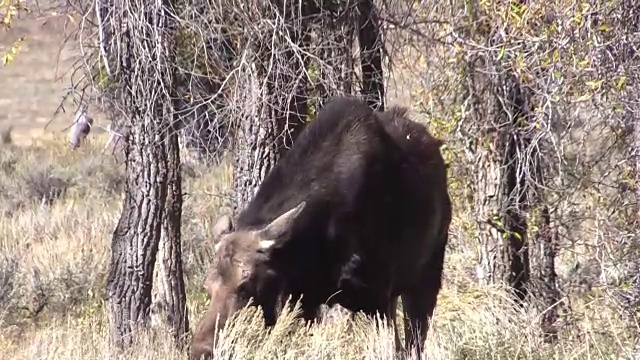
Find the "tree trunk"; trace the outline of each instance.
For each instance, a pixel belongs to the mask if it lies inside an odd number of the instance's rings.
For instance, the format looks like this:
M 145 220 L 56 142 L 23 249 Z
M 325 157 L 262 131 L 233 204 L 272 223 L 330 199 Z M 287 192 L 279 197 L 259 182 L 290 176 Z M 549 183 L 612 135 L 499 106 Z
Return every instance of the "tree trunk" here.
M 166 140 L 167 160 L 167 183 L 168 187 L 159 250 L 157 266 L 155 274 L 154 309 L 155 314 L 162 324 L 168 325 L 172 335 L 179 347 L 185 345 L 185 336 L 189 330 L 189 326 L 187 314 L 186 295 L 182 260 L 181 237 L 181 220 L 182 200 L 180 162 L 180 155 L 177 131 L 168 131 Z
M 317 29 L 314 44 L 310 47 L 318 59 L 318 75 L 313 95 L 316 100 L 316 112 L 333 96 L 345 94 L 352 94 L 353 90 L 354 65 L 353 56 L 353 46 L 355 39 L 355 31 L 358 17 L 356 12 L 358 0 L 349 0 L 344 2 L 328 4 L 323 2 L 322 7 L 314 7 L 311 12 L 315 15 Z
M 522 126 L 528 122 L 528 94 L 523 92 L 515 75 L 500 79 L 494 79 L 495 85 L 489 119 L 493 122 L 488 125 L 492 151 L 484 151 L 484 165 L 488 167 L 479 169 L 477 184 L 482 187 L 477 191 L 479 209 L 487 225 L 480 228 L 480 253 L 479 274 L 480 280 L 487 283 L 496 282 L 504 282 L 512 287 L 517 297 L 522 301 L 527 294 L 526 286 L 530 278 L 529 255 L 525 212 L 528 208 L 526 178 L 528 161 L 519 154 L 525 154 L 530 141 Z
M 375 7 L 372 0 L 360 0 L 358 4 L 359 20 L 358 36 L 360 49 L 360 54 L 362 77 L 362 93 L 365 97 L 370 107 L 375 110 L 384 111 L 384 101 L 385 97 L 383 71 L 382 65 L 383 47 L 384 43 L 382 39 Z
M 256 109 L 256 117 L 244 117 L 237 134 L 234 161 L 234 176 L 233 185 L 234 191 L 233 208 L 235 213 L 239 213 L 251 200 L 257 191 L 264 178 L 273 167 L 278 159 L 280 147 L 276 139 L 284 126 L 266 114 L 262 116 L 259 115 L 267 105 L 258 104 L 253 106 L 263 109 Z M 258 85 L 254 84 L 252 94 L 259 94 Z M 260 96 L 250 96 L 257 100 Z
M 527 159 L 523 159 L 519 154 L 525 154 L 524 150 L 528 148 L 530 142 L 522 129 L 522 123 L 527 121 L 527 111 L 525 107 L 527 102 L 514 75 L 504 85 L 508 90 L 506 100 L 508 104 L 514 104 L 507 109 L 502 109 L 505 113 L 504 119 L 512 118 L 510 124 L 501 131 L 506 144 L 503 154 L 503 160 L 502 164 L 504 173 L 503 178 L 502 210 L 501 218 L 503 226 L 502 230 L 508 241 L 504 244 L 503 257 L 507 272 L 501 275 L 513 289 L 520 300 L 523 300 L 527 293 L 526 287 L 530 277 L 526 214 L 527 206 L 527 187 L 526 183 Z
M 480 284 L 489 284 L 495 282 L 497 273 L 504 271 L 499 268 L 500 262 L 498 261 L 502 236 L 495 224 L 499 221 L 500 207 L 499 185 L 501 178 L 501 173 L 498 149 L 495 148 L 496 142 L 490 138 L 496 134 L 486 134 L 487 142 L 490 148 L 479 146 L 474 150 L 477 155 L 477 166 L 473 171 L 475 188 L 473 192 L 475 205 L 478 216 L 477 230 L 478 238 L 478 265 L 475 273 Z
M 125 196 L 122 213 L 112 238 L 112 253 L 107 282 L 107 295 L 113 339 L 117 347 L 126 348 L 133 344 L 139 331 L 148 327 L 150 320 L 154 268 L 159 247 L 162 239 L 161 265 L 160 269 L 162 289 L 168 309 L 167 317 L 176 337 L 181 338 L 188 328 L 180 243 L 181 189 L 179 170 L 180 160 L 176 134 L 173 128 L 174 111 L 172 101 L 175 94 L 175 65 L 174 22 L 169 10 L 173 5 L 167 0 L 158 0 L 144 4 L 137 2 L 122 2 L 110 3 L 113 23 L 102 29 L 126 29 L 110 34 L 114 47 L 118 46 L 118 64 L 110 68 L 119 70 L 110 77 L 121 91 L 114 96 L 130 125 L 126 141 L 125 160 L 126 168 Z
M 138 123 L 133 127 L 128 140 L 126 165 L 127 169 L 126 192 L 121 216 L 113 236 L 112 245 L 112 254 L 107 283 L 107 294 L 114 338 L 117 347 L 123 348 L 131 346 L 140 327 L 147 327 L 149 320 L 154 266 L 161 236 L 163 216 L 167 191 L 167 173 L 164 144 L 156 140 L 151 127 L 145 126 L 145 119 L 139 119 Z
M 546 308 L 541 320 L 541 327 L 543 331 L 544 341 L 547 343 L 555 343 L 558 338 L 557 328 L 555 324 L 559 316 L 558 309 L 560 297 L 560 293 L 557 286 L 557 275 L 555 270 L 556 246 L 557 237 L 551 226 L 551 219 L 548 206 L 543 206 L 538 223 L 538 230 L 536 234 L 534 243 L 539 250 L 541 257 L 539 267 L 539 277 L 541 287 L 539 290 L 543 303 Z
M 467 93 L 462 95 L 472 99 L 472 114 L 478 140 L 475 153 L 478 154 L 474 194 L 478 215 L 478 248 L 479 260 L 477 268 L 478 280 L 482 283 L 505 283 L 510 286 L 519 300 L 523 300 L 527 293 L 527 286 L 530 276 L 526 213 L 527 205 L 526 169 L 529 160 L 522 157 L 530 142 L 525 129 L 530 117 L 530 94 L 524 91 L 515 75 L 501 64 L 481 57 L 472 57 L 467 66 Z M 501 43 L 501 39 L 476 26 L 477 11 L 475 2 L 466 2 L 464 8 L 472 25 L 464 34 L 468 38 L 481 36 L 485 38 L 488 46 Z
M 307 106 L 305 90 L 305 76 L 306 58 L 300 60 L 290 45 L 289 41 L 304 49 L 308 43 L 307 27 L 305 15 L 309 10 L 305 4 L 297 3 L 287 3 L 290 8 L 278 8 L 279 16 L 284 17 L 283 35 L 272 33 L 260 41 L 256 58 L 269 59 L 270 63 L 258 63 L 253 73 L 258 75 L 250 83 L 250 92 L 243 97 L 249 102 L 245 108 L 254 110 L 244 116 L 236 140 L 234 175 L 234 212 L 238 213 L 250 202 L 262 182 L 281 156 L 292 144 L 304 125 L 307 113 Z M 277 48 L 265 47 L 264 44 L 271 44 Z M 290 39 L 280 38 L 289 35 Z M 303 15 L 300 19 L 299 14 Z
M 539 209 L 538 214 L 532 214 L 531 221 L 536 223 L 537 230 L 533 235 L 531 246 L 531 266 L 535 271 L 537 277 L 533 288 L 537 299 L 541 301 L 544 312 L 541 319 L 541 328 L 543 332 L 543 342 L 551 344 L 556 343 L 558 339 L 558 331 L 556 323 L 559 318 L 559 307 L 562 306 L 555 261 L 558 251 L 558 235 L 551 219 L 550 203 L 547 198 L 547 180 L 550 174 L 551 166 L 545 159 L 545 155 L 550 154 L 553 147 L 539 138 L 535 146 L 531 149 L 528 161 L 530 170 L 529 203 Z M 554 121 L 555 109 L 549 108 L 546 113 L 546 119 L 549 124 Z M 530 131 L 535 131 L 534 127 L 530 127 Z
M 107 294 L 116 345 L 123 348 L 131 345 L 134 340 L 132 336 L 141 328 L 146 328 L 149 324 L 153 297 L 154 311 L 169 328 L 178 346 L 182 346 L 189 328 L 187 313 L 185 285 L 183 272 L 180 229 L 182 200 L 178 136 L 176 132 L 165 128 L 165 138 L 159 140 L 143 127 L 135 126 L 128 141 L 126 194 L 122 214 L 112 239 L 112 255 L 108 278 Z M 157 286 L 152 296 L 152 283 Z M 154 276 L 154 264 L 157 268 Z
M 482 283 L 504 282 L 512 287 L 518 299 L 523 300 L 527 293 L 526 286 L 530 277 L 526 213 L 528 207 L 526 175 L 533 170 L 529 165 L 529 160 L 523 157 L 530 142 L 525 126 L 529 120 L 529 94 L 523 92 L 515 76 L 492 77 L 476 74 L 471 70 L 471 77 L 474 89 L 492 89 L 492 91 L 479 91 L 474 93 L 475 117 L 481 130 L 480 137 L 487 145 L 478 147 L 479 159 L 476 174 L 476 205 L 481 218 L 478 229 L 479 249 L 478 279 Z M 494 85 L 489 88 L 479 85 L 490 81 Z M 501 73 L 495 69 L 489 69 L 488 73 Z

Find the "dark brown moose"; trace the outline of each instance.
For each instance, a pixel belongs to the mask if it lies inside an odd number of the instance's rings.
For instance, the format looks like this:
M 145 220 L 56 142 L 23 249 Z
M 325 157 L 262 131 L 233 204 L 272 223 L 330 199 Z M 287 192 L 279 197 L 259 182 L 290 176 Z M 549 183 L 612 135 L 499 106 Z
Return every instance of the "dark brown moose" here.
M 377 313 L 390 317 L 395 328 L 395 310 L 399 295 L 404 303 L 405 348 L 421 353 L 441 285 L 441 278 L 452 210 L 447 185 L 446 166 L 440 151 L 442 141 L 430 135 L 425 127 L 408 119 L 405 108 L 394 107 L 384 112 L 373 112 L 358 98 L 334 98 L 325 105 L 264 180 L 254 198 L 234 221 L 225 215 L 215 224 L 213 237 L 217 240 L 214 263 L 203 285 L 212 300 L 193 337 L 190 350 L 191 360 L 211 356 L 218 332 L 232 314 L 249 303 L 263 307 L 266 326 L 274 324 L 286 298 L 301 299 L 302 316 L 307 320 L 318 318 L 321 304 L 338 304 L 354 312 L 360 311 L 373 316 Z M 397 330 L 396 347 L 401 347 Z

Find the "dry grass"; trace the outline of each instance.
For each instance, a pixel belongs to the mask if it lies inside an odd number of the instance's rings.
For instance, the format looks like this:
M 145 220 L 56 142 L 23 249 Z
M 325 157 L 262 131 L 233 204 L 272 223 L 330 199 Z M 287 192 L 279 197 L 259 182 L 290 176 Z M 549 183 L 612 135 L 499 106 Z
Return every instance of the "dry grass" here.
M 111 234 L 119 216 L 121 195 L 105 186 L 106 179 L 119 178 L 123 172 L 100 151 L 104 138 L 95 138 L 89 146 L 76 152 L 69 151 L 62 137 L 22 148 L 2 148 L 2 162 L 13 164 L 2 168 L 0 186 L 17 190 L 3 194 L 3 202 L 21 202 L 22 206 L 0 218 L 0 351 L 7 359 L 91 359 L 114 358 L 120 356 L 109 345 L 105 308 L 103 300 Z M 474 266 L 472 254 L 449 251 L 447 258 L 445 282 L 427 345 L 428 359 L 522 359 L 624 358 L 630 356 L 637 338 L 636 326 L 629 326 L 607 297 L 606 288 L 583 299 L 573 299 L 571 320 L 564 319 L 559 344 L 554 347 L 543 344 L 538 324 L 540 313 L 533 308 L 520 309 L 512 304 L 500 288 L 478 287 L 468 275 Z M 380 332 L 372 321 L 361 317 L 353 319 L 341 312 L 334 313 L 320 324 L 307 328 L 289 314 L 269 333 L 265 332 L 258 311 L 247 309 L 227 332 L 219 351 L 220 358 L 247 359 L 303 358 L 307 359 L 389 359 L 392 355 L 393 335 L 383 327 Z M 206 299 L 199 287 L 211 258 L 210 229 L 220 211 L 220 198 L 212 195 L 222 193 L 230 184 L 230 170 L 226 166 L 185 178 L 185 190 L 189 195 L 185 201 L 183 230 L 191 327 L 195 327 L 205 307 Z M 69 190 L 45 207 L 27 191 L 20 191 L 29 184 L 23 180 L 43 166 L 70 183 Z M 161 330 L 141 339 L 136 350 L 124 355 L 126 359 L 169 358 L 182 357 Z M 465 240 L 454 236 L 453 244 Z

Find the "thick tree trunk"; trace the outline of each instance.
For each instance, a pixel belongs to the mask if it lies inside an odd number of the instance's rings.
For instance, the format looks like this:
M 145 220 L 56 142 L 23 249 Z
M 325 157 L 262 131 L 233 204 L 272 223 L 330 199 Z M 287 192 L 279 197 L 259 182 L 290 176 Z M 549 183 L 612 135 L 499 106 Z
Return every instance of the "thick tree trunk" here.
M 110 3 L 114 14 L 111 25 L 103 28 L 121 29 L 124 21 L 126 30 L 110 34 L 118 48 L 118 64 L 111 69 L 119 69 L 112 78 L 121 90 L 114 98 L 119 101 L 120 109 L 125 109 L 130 128 L 126 140 L 125 159 L 127 176 L 125 186 L 125 197 L 121 216 L 112 238 L 112 253 L 107 282 L 107 295 L 113 339 L 117 347 L 126 348 L 133 344 L 139 331 L 148 327 L 150 320 L 154 268 L 160 244 L 162 239 L 160 282 L 164 287 L 160 295 L 165 298 L 168 311 L 167 318 L 175 336 L 180 339 L 187 329 L 186 306 L 180 247 L 181 185 L 179 170 L 180 160 L 176 134 L 173 130 L 174 111 L 172 101 L 175 96 L 175 64 L 174 24 L 169 8 L 173 6 L 169 0 L 158 0 L 147 3 L 135 2 Z
M 506 84 L 510 88 L 511 96 L 507 96 L 508 101 L 514 104 L 514 108 L 510 109 L 513 119 L 510 125 L 504 130 L 503 135 L 506 139 L 507 144 L 504 152 L 502 166 L 504 170 L 503 181 L 503 196 L 501 217 L 503 226 L 503 232 L 507 240 L 502 254 L 504 263 L 509 265 L 506 268 L 507 272 L 501 275 L 513 289 L 520 300 L 524 299 L 527 294 L 527 287 L 530 277 L 527 226 L 528 226 L 525 213 L 527 200 L 526 173 L 527 162 L 517 153 L 524 154 L 520 150 L 528 148 L 529 142 L 521 132 L 518 122 L 525 121 L 524 100 L 516 82 L 513 80 Z
M 636 204 L 635 205 L 635 217 L 634 226 L 640 224 L 640 108 L 636 105 L 633 112 L 628 116 L 628 120 L 632 129 L 632 136 L 631 145 L 629 151 L 633 166 L 633 178 L 635 186 L 634 192 Z M 637 94 L 637 91 L 632 93 Z M 636 87 L 640 88 L 640 86 Z
M 526 286 L 530 278 L 529 255 L 525 212 L 528 208 L 526 178 L 528 161 L 520 156 L 529 145 L 529 140 L 522 127 L 528 120 L 528 97 L 520 88 L 518 81 L 512 75 L 505 78 L 496 80 L 497 88 L 492 96 L 498 97 L 492 100 L 493 105 L 489 115 L 492 141 L 492 151 L 485 151 L 484 164 L 487 168 L 478 169 L 481 173 L 476 184 L 480 186 L 477 203 L 486 224 L 480 228 L 480 249 L 479 278 L 485 282 L 504 282 L 512 287 L 517 297 L 522 301 L 528 292 Z
M 384 43 L 382 39 L 375 7 L 372 0 L 360 0 L 358 4 L 359 20 L 358 36 L 360 48 L 360 54 L 362 77 L 362 93 L 365 97 L 370 107 L 375 110 L 384 111 L 385 106 L 384 101 L 385 97 L 383 71 L 382 65 L 383 47 Z
M 262 39 L 261 44 L 273 44 L 274 48 L 267 48 L 261 45 L 257 58 L 270 59 L 271 64 L 258 64 L 258 70 L 251 73 L 258 74 L 249 86 L 251 90 L 244 97 L 253 104 L 247 104 L 247 108 L 251 108 L 255 111 L 244 116 L 236 140 L 234 176 L 234 213 L 241 211 L 252 198 L 262 182 L 281 156 L 292 144 L 305 123 L 307 112 L 304 71 L 307 59 L 300 60 L 289 43 L 290 41 L 302 48 L 306 47 L 308 39 L 305 15 L 309 10 L 306 5 L 298 3 L 287 3 L 290 8 L 279 8 L 280 15 L 284 20 L 286 30 L 282 32 L 292 37 L 288 40 L 282 39 L 281 35 L 269 34 L 266 39 Z M 302 19 L 298 15 L 303 14 Z
M 126 192 L 122 215 L 112 239 L 112 257 L 109 271 L 107 291 L 116 343 L 120 348 L 130 346 L 139 327 L 146 327 L 150 319 L 152 299 L 152 282 L 157 283 L 154 295 L 154 306 L 165 324 L 169 326 L 174 337 L 180 346 L 188 329 L 185 287 L 182 262 L 180 229 L 182 198 L 177 134 L 173 131 L 160 141 L 143 128 L 135 127 L 129 139 Z M 143 139 L 151 139 L 146 147 Z M 153 272 L 157 257 L 157 272 Z
M 640 117 L 634 113 L 634 109 L 628 109 L 625 115 L 625 120 L 627 131 L 627 152 L 630 165 L 629 173 L 631 188 L 624 189 L 630 193 L 628 198 L 633 204 L 631 209 L 627 214 L 626 229 L 631 236 L 628 247 L 629 261 L 629 268 L 627 276 L 630 280 L 631 286 L 621 291 L 622 303 L 628 315 L 632 318 L 638 319 L 638 308 L 640 308 L 640 258 L 638 255 L 640 252 L 640 233 L 638 230 L 640 223 Z M 631 94 L 637 93 L 632 91 Z
M 531 149 L 528 160 L 531 171 L 529 171 L 531 179 L 529 201 L 531 207 L 535 207 L 539 210 L 535 220 L 531 219 L 537 226 L 537 230 L 533 235 L 531 243 L 531 266 L 536 276 L 533 288 L 536 298 L 542 302 L 544 314 L 541 319 L 541 328 L 543 332 L 543 342 L 548 343 L 556 343 L 558 339 L 558 331 L 556 323 L 559 318 L 559 309 L 562 305 L 555 262 L 558 251 L 558 236 L 553 224 L 549 201 L 547 199 L 547 180 L 551 169 L 544 156 L 550 152 L 551 146 L 542 141 L 538 141 L 535 147 Z M 548 122 L 554 122 L 554 109 L 549 109 L 546 116 Z M 534 127 L 530 127 L 532 132 Z
M 239 212 L 250 202 L 261 183 L 278 159 L 280 147 L 276 139 L 284 127 L 274 119 L 267 116 L 259 116 L 257 112 L 255 117 L 244 117 L 237 135 L 234 162 L 234 194 L 233 205 L 235 214 Z M 258 86 L 256 85 L 253 90 L 255 95 Z M 267 105 L 256 105 L 258 107 Z M 255 99 L 259 98 L 251 96 Z
M 492 148 L 484 148 L 480 146 L 475 151 L 478 157 L 477 166 L 473 171 L 475 188 L 473 192 L 475 205 L 478 216 L 478 265 L 475 273 L 480 284 L 489 284 L 496 281 L 496 277 L 501 278 L 498 274 L 503 273 L 502 264 L 499 260 L 499 255 L 502 242 L 502 234 L 495 225 L 499 218 L 500 206 L 499 186 L 501 179 L 501 173 L 498 149 L 495 148 L 495 141 L 487 141 Z
M 185 336 L 189 331 L 182 257 L 180 225 L 181 227 L 182 194 L 180 164 L 180 155 L 177 132 L 169 131 L 166 139 L 167 161 L 167 195 L 161 235 L 155 279 L 154 304 L 155 315 L 160 319 L 161 323 L 169 326 L 172 335 L 180 347 L 185 344 Z
M 500 64 L 478 57 L 468 62 L 467 71 L 468 95 L 472 100 L 472 114 L 478 136 L 477 148 L 478 158 L 478 168 L 474 170 L 476 176 L 474 194 L 479 218 L 478 225 L 478 248 L 479 260 L 477 268 L 478 280 L 482 283 L 505 283 L 511 287 L 518 299 L 523 300 L 527 293 L 527 284 L 530 278 L 526 214 L 527 205 L 526 168 L 529 162 L 520 155 L 530 142 L 524 129 L 529 120 L 530 108 L 530 95 L 524 92 L 517 78 Z M 465 37 L 481 36 L 485 37 L 489 46 L 494 42 L 501 43 L 501 39 L 493 37 L 473 25 L 466 33 Z M 470 23 L 474 24 L 477 17 L 476 3 L 470 2 L 465 7 Z
M 107 283 L 107 294 L 111 316 L 111 326 L 116 346 L 123 348 L 131 346 L 140 327 L 148 327 L 152 295 L 153 272 L 161 236 L 163 216 L 167 191 L 167 174 L 164 144 L 157 141 L 151 129 L 140 119 L 139 123 L 133 127 L 128 139 L 127 160 L 127 178 L 125 188 L 126 194 L 120 219 L 113 235 L 112 246 L 112 254 Z

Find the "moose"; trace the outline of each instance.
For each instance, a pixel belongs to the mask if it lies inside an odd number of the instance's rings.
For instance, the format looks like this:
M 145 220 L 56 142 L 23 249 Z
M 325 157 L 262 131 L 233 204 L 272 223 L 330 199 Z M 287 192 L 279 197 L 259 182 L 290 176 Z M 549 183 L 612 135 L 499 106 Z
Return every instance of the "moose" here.
M 204 282 L 204 287 L 211 299 L 209 307 L 198 325 L 190 346 L 190 359 L 210 358 L 219 337 L 218 332 L 235 312 L 247 305 L 262 306 L 266 326 L 274 326 L 286 298 L 300 300 L 302 317 L 309 322 L 318 318 L 320 306 L 338 304 L 352 312 L 386 316 L 395 330 L 396 349 L 402 350 L 395 317 L 398 298 L 403 302 L 405 334 L 404 348 L 421 356 L 429 325 L 441 286 L 444 259 L 452 213 L 447 181 L 447 168 L 440 149 L 443 141 L 431 135 L 424 126 L 408 118 L 408 108 L 396 106 L 384 111 L 373 111 L 361 100 L 354 97 L 336 97 L 327 102 L 264 179 L 254 197 L 233 221 L 229 215 L 222 216 L 212 229 L 215 246 L 213 264 Z

